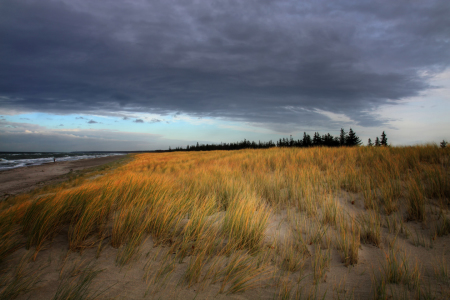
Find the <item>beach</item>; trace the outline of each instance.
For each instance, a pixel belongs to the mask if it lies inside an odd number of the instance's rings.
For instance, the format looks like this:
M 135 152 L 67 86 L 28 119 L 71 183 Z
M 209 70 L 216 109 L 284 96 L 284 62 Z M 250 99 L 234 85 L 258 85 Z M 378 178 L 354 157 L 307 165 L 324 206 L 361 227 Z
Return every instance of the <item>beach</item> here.
M 61 182 L 68 179 L 68 175 L 72 172 L 78 171 L 98 166 L 116 161 L 124 158 L 123 154 L 105 157 L 72 161 L 66 161 L 42 164 L 42 165 L 24 167 L 0 171 L 0 201 L 7 199 L 7 198 L 21 193 L 30 192 L 35 189 L 50 184 Z

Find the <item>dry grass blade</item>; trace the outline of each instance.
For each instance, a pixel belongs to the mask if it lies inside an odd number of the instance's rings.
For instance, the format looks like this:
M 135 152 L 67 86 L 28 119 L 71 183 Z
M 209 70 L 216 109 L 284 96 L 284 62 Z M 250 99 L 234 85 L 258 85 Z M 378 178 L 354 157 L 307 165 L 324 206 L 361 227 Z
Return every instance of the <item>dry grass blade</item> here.
M 223 230 L 224 232 L 234 244 L 237 249 L 248 249 L 251 251 L 256 251 L 261 245 L 264 236 L 264 232 L 267 226 L 267 222 L 271 212 L 269 207 L 253 196 L 248 195 L 244 198 L 236 198 L 231 201 L 230 205 L 225 215 L 223 226 Z
M 420 222 L 425 221 L 426 217 L 426 200 L 423 191 L 422 183 L 418 182 L 417 180 L 413 179 L 408 184 L 408 220 L 415 220 Z
M 5 260 L 9 255 L 19 248 L 23 246 L 23 243 L 19 235 L 20 231 L 20 227 L 12 223 L 11 218 L 10 218 L 4 214 L 0 216 L 0 266 Z
M 6 272 L 0 275 L 0 299 L 9 300 L 15 299 L 22 295 L 27 293 L 33 290 L 40 281 L 41 271 L 33 271 L 29 263 L 30 259 L 30 255 L 26 254 L 15 268 L 10 276 L 7 275 Z
M 359 215 L 358 220 L 360 225 L 361 233 L 361 240 L 363 243 L 372 244 L 376 246 L 380 246 L 381 242 L 381 221 L 380 216 L 377 212 L 370 211 L 366 214 Z
M 98 297 L 103 291 L 98 291 L 94 292 L 88 290 L 93 281 L 102 270 L 94 270 L 93 268 L 87 267 L 81 270 L 78 270 L 79 266 L 74 266 L 71 270 L 64 275 L 62 279 L 52 300 L 82 300 L 97 299 Z
M 262 281 L 269 279 L 272 276 L 273 272 L 269 265 L 264 263 L 262 265 L 259 260 L 245 252 L 237 252 L 232 254 L 225 268 L 221 273 L 221 277 L 223 277 L 223 281 L 219 292 L 223 293 L 228 285 L 227 294 L 241 292 L 247 290 L 256 288 L 260 286 Z
M 330 249 L 326 250 L 321 250 L 320 245 L 319 245 L 317 246 L 316 246 L 314 255 L 311 257 L 313 270 L 313 279 L 315 284 L 318 284 L 323 278 L 324 277 L 329 265 L 331 258 L 331 254 Z
M 354 265 L 358 263 L 358 255 L 360 244 L 360 229 L 353 219 L 350 227 L 346 226 L 343 222 L 339 229 L 338 245 L 338 249 L 342 251 L 342 260 L 346 266 L 350 265 Z

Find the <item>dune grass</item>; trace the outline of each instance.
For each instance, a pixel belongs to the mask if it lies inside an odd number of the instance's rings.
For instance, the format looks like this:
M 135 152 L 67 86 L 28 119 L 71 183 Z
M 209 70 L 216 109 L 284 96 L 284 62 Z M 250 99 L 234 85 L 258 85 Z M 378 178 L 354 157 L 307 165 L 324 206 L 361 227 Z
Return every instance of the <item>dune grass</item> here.
M 347 266 L 352 265 L 356 265 L 358 262 L 358 255 L 360 244 L 361 237 L 360 236 L 360 229 L 357 224 L 353 219 L 349 226 L 345 221 L 341 221 L 339 229 L 337 246 L 340 251 L 341 249 L 342 257 L 342 262 Z
M 364 243 L 372 244 L 376 246 L 380 246 L 381 242 L 381 224 L 380 215 L 370 210 L 367 214 L 362 214 L 358 216 L 358 220 L 360 225 L 361 231 L 361 241 Z
M 447 212 L 450 204 L 449 149 L 441 149 L 434 145 L 410 147 L 311 148 L 307 149 L 279 148 L 255 150 L 139 154 L 96 179 L 81 176 L 61 185 L 46 189 L 42 192 L 19 196 L 10 207 L 2 206 L 0 212 L 0 267 L 14 251 L 24 246 L 34 252 L 34 258 L 38 257 L 41 250 L 52 247 L 52 240 L 59 235 L 67 233 L 69 251 L 83 253 L 86 249 L 97 248 L 97 258 L 105 247 L 118 248 L 115 263 L 122 267 L 138 258 L 143 241 L 151 240 L 154 247 L 161 247 L 162 258 L 152 260 L 147 269 L 145 279 L 151 285 L 160 284 L 171 277 L 179 268 L 184 268 L 179 280 L 189 288 L 197 285 L 218 284 L 220 293 L 238 293 L 274 283 L 281 273 L 285 274 L 276 292 L 282 298 L 288 297 L 296 284 L 288 274 L 305 273 L 318 285 L 322 282 L 329 267 L 333 248 L 338 250 L 345 266 L 357 266 L 361 243 L 381 247 L 383 239 L 390 235 L 409 238 L 408 221 L 430 226 L 433 239 L 450 234 L 450 224 Z M 418 268 L 403 262 L 403 255 L 391 253 L 389 248 L 386 253 L 385 275 L 378 286 L 380 294 L 383 286 L 398 282 L 409 285 L 415 290 L 421 278 Z M 288 219 L 290 233 L 286 242 L 273 245 L 265 239 L 271 219 L 286 212 L 290 215 Z M 89 295 L 86 288 L 99 272 L 89 271 L 83 280 L 78 284 L 80 295 Z M 416 235 L 412 242 L 422 246 L 429 237 Z M 306 258 L 310 256 L 312 261 L 305 267 Z M 62 287 L 58 295 L 66 295 Z M 353 206 L 357 213 L 347 208 Z
M 26 253 L 20 260 L 16 266 L 12 268 L 10 275 L 7 274 L 7 270 L 3 270 L 2 269 L 3 273 L 0 277 L 0 299 L 10 300 L 15 299 L 22 295 L 34 290 L 38 284 L 41 279 L 42 271 L 44 270 L 38 270 L 36 271 L 30 268 L 29 264 L 30 258 L 30 253 Z
M 51 300 L 82 300 L 97 299 L 102 292 L 101 290 L 99 291 L 91 292 L 89 288 L 93 281 L 102 271 L 89 266 L 83 266 L 75 265 L 70 269 L 64 273 L 61 279 L 60 283 L 54 296 Z

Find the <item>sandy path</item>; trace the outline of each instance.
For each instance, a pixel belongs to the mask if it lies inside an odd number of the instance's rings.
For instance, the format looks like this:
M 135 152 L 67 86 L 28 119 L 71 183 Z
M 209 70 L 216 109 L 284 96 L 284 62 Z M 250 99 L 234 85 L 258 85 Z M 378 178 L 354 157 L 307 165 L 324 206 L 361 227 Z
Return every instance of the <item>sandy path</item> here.
M 119 155 L 117 156 L 110 156 L 106 157 L 63 162 L 49 163 L 37 166 L 32 166 L 0 171 L 0 201 L 5 199 L 12 195 L 16 195 L 20 193 L 29 192 L 36 188 L 49 184 L 63 181 L 69 177 L 66 175 L 72 171 L 76 171 L 98 166 L 124 158 L 126 156 Z

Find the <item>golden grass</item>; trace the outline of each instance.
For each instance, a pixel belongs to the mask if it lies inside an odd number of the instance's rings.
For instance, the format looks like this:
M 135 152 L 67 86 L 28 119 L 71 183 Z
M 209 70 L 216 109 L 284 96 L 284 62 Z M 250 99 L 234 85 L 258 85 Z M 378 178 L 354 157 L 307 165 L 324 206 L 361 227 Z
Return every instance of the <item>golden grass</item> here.
M 338 242 L 337 245 L 339 250 L 341 250 L 342 256 L 342 262 L 347 266 L 352 265 L 356 265 L 358 262 L 358 255 L 360 244 L 360 229 L 354 220 L 352 220 L 351 225 L 347 225 L 344 220 L 341 222 L 339 230 Z
M 321 245 L 319 245 L 315 247 L 315 251 L 313 256 L 311 258 L 312 267 L 313 271 L 313 276 L 314 284 L 318 284 L 323 278 L 329 266 L 331 259 L 331 254 L 330 249 L 326 250 L 322 250 L 320 246 Z
M 382 264 L 381 271 L 378 276 L 373 273 L 372 280 L 372 286 L 374 294 L 374 299 L 383 299 L 396 298 L 408 299 L 412 298 L 423 299 L 421 298 L 429 299 L 423 293 L 422 282 L 423 284 L 421 267 L 417 260 L 412 264 L 404 252 L 394 245 L 385 254 L 385 260 Z M 392 287 L 396 285 L 398 287 Z
M 230 201 L 230 204 L 226 212 L 223 224 L 223 230 L 236 249 L 242 249 L 246 248 L 252 251 L 257 250 L 261 245 L 264 235 L 264 231 L 267 225 L 267 221 L 270 215 L 270 209 L 254 196 L 246 195 L 242 198 L 236 198 Z
M 258 287 L 275 275 L 274 268 L 282 272 L 295 273 L 304 268 L 304 259 L 308 254 L 307 244 L 315 249 L 311 256 L 311 276 L 316 284 L 322 281 L 331 259 L 331 244 L 340 251 L 345 266 L 358 264 L 358 254 L 361 242 L 381 246 L 383 235 L 403 233 L 407 236 L 406 221 L 428 222 L 433 230 L 433 239 L 450 233 L 450 222 L 445 212 L 450 204 L 449 149 L 442 149 L 432 145 L 411 147 L 311 148 L 307 149 L 277 148 L 262 150 L 156 153 L 134 155 L 134 159 L 91 181 L 79 177 L 68 183 L 45 190 L 46 196 L 35 197 L 40 193 L 19 196 L 14 206 L 0 210 L 0 264 L 12 253 L 23 245 L 33 250 L 36 257 L 43 248 L 50 247 L 54 237 L 66 231 L 69 250 L 81 252 L 88 248 L 98 248 L 98 256 L 106 243 L 117 249 L 116 263 L 120 266 L 126 265 L 138 256 L 143 241 L 150 239 L 164 250 L 163 259 L 153 260 L 145 280 L 151 285 L 167 280 L 183 261 L 186 266 L 182 281 L 188 286 L 220 283 L 220 293 L 236 293 Z M 271 217 L 288 210 L 291 234 L 288 241 L 274 250 L 279 259 L 260 258 L 266 250 L 265 237 Z M 406 263 L 396 267 L 397 256 L 391 256 L 388 249 L 384 285 L 398 281 L 409 284 L 420 277 L 419 271 L 404 270 Z M 289 297 L 293 285 L 286 278 L 278 291 L 281 298 Z M 362 212 L 351 215 L 345 207 L 361 199 Z M 428 208 L 433 205 L 439 206 L 442 213 L 433 215 Z M 385 220 L 387 230 L 383 231 L 381 220 Z M 405 272 L 416 279 L 405 279 Z M 346 195 L 353 198 L 349 202 Z
M 381 242 L 381 224 L 380 215 L 370 210 L 367 214 L 363 214 L 358 216 L 359 221 L 361 230 L 361 240 L 363 243 L 372 244 L 376 246 L 380 246 Z

